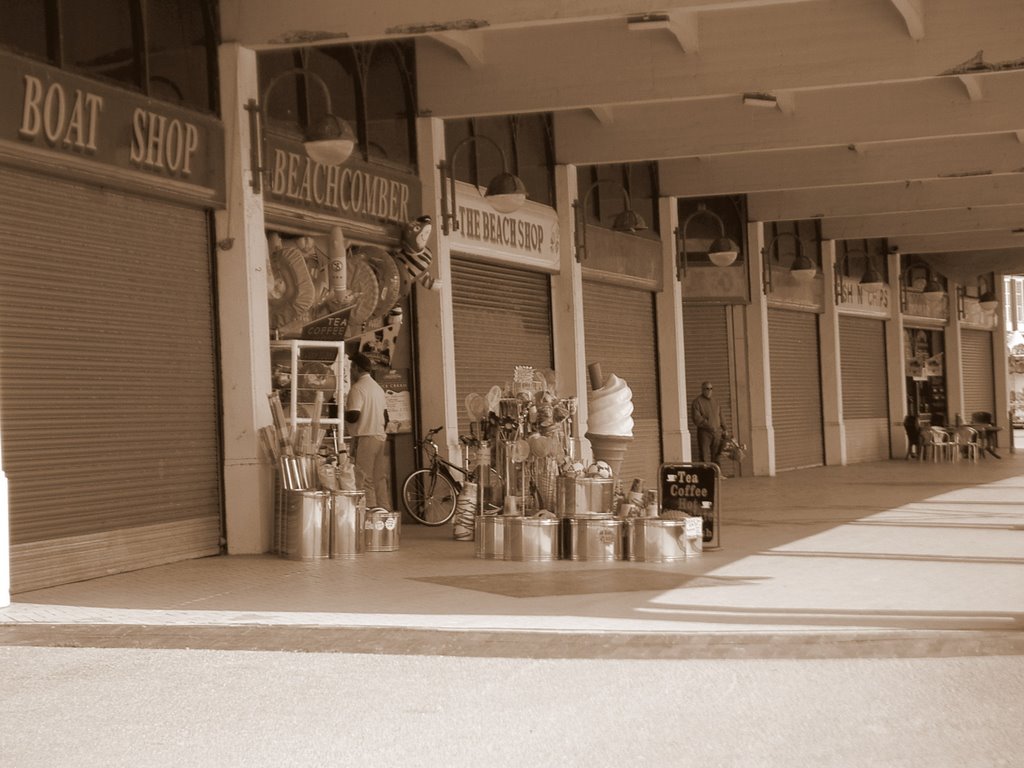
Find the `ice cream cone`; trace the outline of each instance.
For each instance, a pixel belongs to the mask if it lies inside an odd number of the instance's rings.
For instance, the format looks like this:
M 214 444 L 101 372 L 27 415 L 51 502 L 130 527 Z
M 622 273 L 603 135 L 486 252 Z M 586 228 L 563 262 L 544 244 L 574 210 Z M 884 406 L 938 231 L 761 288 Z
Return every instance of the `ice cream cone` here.
M 622 464 L 626 451 L 633 440 L 632 436 L 609 435 L 587 432 L 585 436 L 590 441 L 594 460 L 606 462 L 610 466 L 615 477 L 619 476 Z

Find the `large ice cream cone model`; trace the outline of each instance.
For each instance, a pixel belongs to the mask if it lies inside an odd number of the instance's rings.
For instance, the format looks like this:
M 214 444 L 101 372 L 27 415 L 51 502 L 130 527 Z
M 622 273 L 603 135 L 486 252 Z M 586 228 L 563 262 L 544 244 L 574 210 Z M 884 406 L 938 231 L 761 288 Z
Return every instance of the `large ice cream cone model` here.
M 603 461 L 609 465 L 615 478 L 620 475 L 621 466 L 627 450 L 633 440 L 632 436 L 627 437 L 614 435 L 597 434 L 589 431 L 585 434 L 591 445 L 594 462 Z
M 624 380 L 613 374 L 604 379 L 599 362 L 588 366 L 592 391 L 589 395 L 587 421 L 588 430 L 585 437 L 590 441 L 594 460 L 607 462 L 615 476 L 619 475 L 626 451 L 633 440 L 632 391 Z

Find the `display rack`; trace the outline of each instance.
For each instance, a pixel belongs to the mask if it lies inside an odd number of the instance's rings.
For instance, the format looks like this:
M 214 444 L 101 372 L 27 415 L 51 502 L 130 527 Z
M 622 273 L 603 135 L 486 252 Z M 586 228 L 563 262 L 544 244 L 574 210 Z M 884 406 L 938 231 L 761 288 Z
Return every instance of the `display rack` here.
M 302 340 L 273 340 L 271 345 L 273 389 L 280 397 L 289 426 L 293 433 L 298 425 L 310 424 L 317 420 L 323 428 L 334 430 L 340 443 L 344 433 L 343 405 L 347 390 L 348 366 L 343 342 Z M 323 392 L 323 404 L 318 415 L 314 411 L 318 392 Z

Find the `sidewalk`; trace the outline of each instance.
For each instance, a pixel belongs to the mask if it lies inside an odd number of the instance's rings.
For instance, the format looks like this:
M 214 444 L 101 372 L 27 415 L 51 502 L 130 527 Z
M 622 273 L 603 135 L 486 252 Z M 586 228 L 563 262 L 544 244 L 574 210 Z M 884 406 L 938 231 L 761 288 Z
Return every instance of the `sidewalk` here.
M 397 552 L 368 553 L 353 559 L 298 562 L 271 556 L 229 556 L 193 560 L 13 596 L 11 606 L 0 610 L 0 644 L 57 644 L 164 643 L 169 647 L 219 647 L 289 647 L 373 648 L 464 649 L 466 653 L 521 649 L 524 633 L 535 645 L 526 653 L 557 653 L 569 638 L 598 637 L 591 653 L 614 652 L 614 635 L 644 640 L 650 653 L 697 653 L 732 637 L 740 645 L 855 639 L 881 643 L 896 638 L 926 645 L 940 638 L 962 650 L 1024 652 L 1024 455 L 1003 451 L 1003 460 L 941 464 L 895 461 L 787 472 L 773 478 L 735 478 L 722 483 L 721 547 L 681 563 L 515 562 L 476 559 L 473 543 L 452 541 L 448 526 L 436 530 L 406 523 Z M 310 641 L 309 629 L 320 629 L 319 639 Z

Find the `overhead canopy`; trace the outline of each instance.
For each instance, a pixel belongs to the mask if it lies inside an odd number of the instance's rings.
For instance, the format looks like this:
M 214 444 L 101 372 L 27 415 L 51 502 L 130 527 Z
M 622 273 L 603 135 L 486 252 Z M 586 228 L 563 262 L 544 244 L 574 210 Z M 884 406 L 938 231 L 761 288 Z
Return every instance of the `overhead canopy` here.
M 547 112 L 552 118 L 555 163 L 573 165 L 656 162 L 660 196 L 683 198 L 749 195 L 751 221 L 818 220 L 825 239 L 885 238 L 897 252 L 923 255 L 949 278 L 969 283 L 981 272 L 1024 273 L 1024 87 L 1024 4 L 1019 0 L 849 0 L 517 0 L 513 2 L 453 0 L 377 0 L 373 3 L 343 3 L 336 0 L 219 0 L 222 39 L 256 50 L 414 39 L 418 110 L 438 120 Z
M 974 283 L 978 276 L 986 273 L 1009 274 L 1024 274 L 1024 247 L 1017 249 L 1013 249 L 973 252 L 941 253 L 921 254 L 921 258 L 935 271 L 949 279 L 962 285 Z

